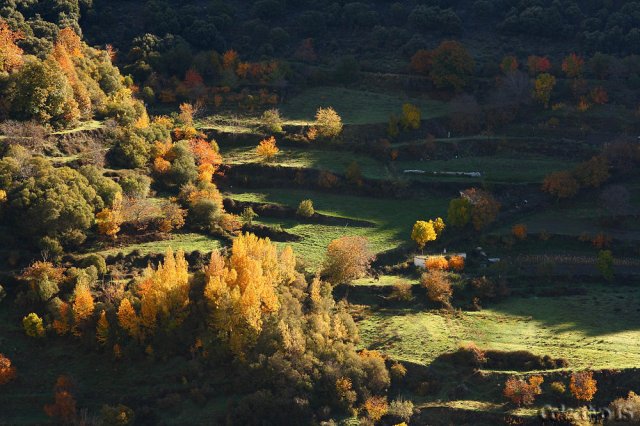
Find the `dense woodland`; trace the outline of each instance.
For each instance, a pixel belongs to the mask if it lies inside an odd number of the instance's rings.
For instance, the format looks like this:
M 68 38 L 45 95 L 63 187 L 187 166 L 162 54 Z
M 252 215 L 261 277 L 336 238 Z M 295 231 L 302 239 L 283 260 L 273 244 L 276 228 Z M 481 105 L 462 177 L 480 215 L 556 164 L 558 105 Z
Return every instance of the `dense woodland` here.
M 306 2 L 290 0 L 206 1 L 7 0 L 0 6 L 0 424 L 123 425 L 179 424 L 280 425 L 539 424 L 544 420 L 571 425 L 639 422 L 640 302 L 640 143 L 640 2 L 533 0 Z

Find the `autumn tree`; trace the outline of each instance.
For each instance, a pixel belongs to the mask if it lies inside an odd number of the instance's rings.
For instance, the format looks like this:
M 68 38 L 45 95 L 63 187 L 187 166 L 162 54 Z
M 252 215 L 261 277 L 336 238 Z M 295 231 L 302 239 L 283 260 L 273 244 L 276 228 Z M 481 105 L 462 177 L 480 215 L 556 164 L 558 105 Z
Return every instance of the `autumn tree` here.
M 538 102 L 544 105 L 545 108 L 548 108 L 551 95 L 556 83 L 556 78 L 548 73 L 542 73 L 537 76 L 534 82 L 534 87 L 532 97 Z
M 410 103 L 404 103 L 402 107 L 402 114 L 401 123 L 405 129 L 416 130 L 420 128 L 421 122 L 421 112 L 419 107 Z
M 129 299 L 125 298 L 121 300 L 119 308 L 117 313 L 118 323 L 122 329 L 123 329 L 132 337 L 137 338 L 141 338 L 140 322 L 132 305 Z
M 346 283 L 362 277 L 366 274 L 375 256 L 370 249 L 368 240 L 364 237 L 358 236 L 346 236 L 331 241 L 327 248 L 323 265 L 323 275 L 327 277 L 328 281 L 334 284 Z
M 558 200 L 563 199 L 570 198 L 576 195 L 579 189 L 579 183 L 571 173 L 567 171 L 561 171 L 557 172 L 554 172 L 546 176 L 543 181 L 542 190 L 553 196 Z
M 369 418 L 374 422 L 378 422 L 389 410 L 389 406 L 386 397 L 378 396 L 372 396 L 367 398 L 363 405 L 364 410 L 366 411 Z
M 443 41 L 437 48 L 432 51 L 431 63 L 429 75 L 435 86 L 442 89 L 448 88 L 458 92 L 467 85 L 475 70 L 475 63 L 473 59 L 462 44 L 456 41 Z
M 448 274 L 444 271 L 440 269 L 433 269 L 422 274 L 421 279 L 421 284 L 427 291 L 427 295 L 430 301 L 442 304 L 445 308 L 450 308 L 452 303 L 450 303 L 453 293 L 453 289 Z
M 573 372 L 570 379 L 569 389 L 576 400 L 588 402 L 592 400 L 597 390 L 597 381 L 593 377 L 593 373 L 590 371 Z
M 99 233 L 110 237 L 114 239 L 117 238 L 117 234 L 120 230 L 120 227 L 124 220 L 123 211 L 123 200 L 121 192 L 117 192 L 112 205 L 110 208 L 105 208 L 96 214 L 96 221 Z
M 467 198 L 460 197 L 451 200 L 449 204 L 448 212 L 447 217 L 447 222 L 452 226 L 456 227 L 461 228 L 465 226 L 470 222 L 471 218 L 471 212 L 473 207 L 471 203 Z
M 504 74 L 508 74 L 517 71 L 519 67 L 519 65 L 518 61 L 516 57 L 511 55 L 509 56 L 505 56 L 502 60 L 500 64 L 500 68 L 501 70 Z
M 110 328 L 109 322 L 106 315 L 106 311 L 102 310 L 99 318 L 97 323 L 96 334 L 96 339 L 101 346 L 105 346 L 109 338 Z
M 582 74 L 584 63 L 584 59 L 576 54 L 573 53 L 566 57 L 565 57 L 562 63 L 562 71 L 570 78 L 579 78 Z
M 20 67 L 23 63 L 23 51 L 16 43 L 25 37 L 19 32 L 13 31 L 5 20 L 0 18 L 0 72 L 4 72 L 11 73 Z
M 609 162 L 605 156 L 599 155 L 591 158 L 591 159 L 581 163 L 576 167 L 573 174 L 581 187 L 587 187 L 598 188 L 609 179 L 610 175 L 609 171 L 610 167 Z
M 49 300 L 59 292 L 59 285 L 64 276 L 64 269 L 56 266 L 50 262 L 36 261 L 26 268 L 18 278 L 26 282 L 29 288 L 28 294 L 31 299 L 37 300 L 45 302 Z
M 88 284 L 84 280 L 77 283 L 74 292 L 74 299 L 72 307 L 74 322 L 73 333 L 77 336 L 81 335 L 80 326 L 92 316 L 94 309 L 94 300 Z
M 436 218 L 435 220 L 423 221 L 417 221 L 414 225 L 411 234 L 411 239 L 416 242 L 421 251 L 428 242 L 436 240 L 445 227 L 444 222 L 441 218 Z
M 535 76 L 542 73 L 546 73 L 551 70 L 551 64 L 550 60 L 546 57 L 542 57 L 534 55 L 530 55 L 527 60 L 527 65 L 528 71 L 531 76 Z
M 525 240 L 527 237 L 527 226 L 524 224 L 517 224 L 512 227 L 512 235 L 516 238 L 520 240 Z
M 471 220 L 475 229 L 479 231 L 483 229 L 496 220 L 501 206 L 499 202 L 494 198 L 492 194 L 487 191 L 476 188 L 471 188 L 461 192 L 463 198 L 467 199 L 472 206 L 471 216 Z
M 164 255 L 164 262 L 159 263 L 155 269 L 150 266 L 146 268 L 138 283 L 138 293 L 140 297 L 140 321 L 144 335 L 153 335 L 159 326 L 166 331 L 171 331 L 181 324 L 187 315 L 189 302 L 189 287 L 188 265 L 182 251 L 173 252 L 169 247 Z
M 424 49 L 420 49 L 413 55 L 410 61 L 410 71 L 414 73 L 419 74 L 427 75 L 430 69 L 432 61 L 432 53 L 429 51 Z
M 62 424 L 75 424 L 77 417 L 77 406 L 76 401 L 72 394 L 73 386 L 70 378 L 66 376 L 59 376 L 54 387 L 54 402 L 44 406 L 44 410 L 47 416 L 54 418 Z
M 276 145 L 276 140 L 273 136 L 268 138 L 261 141 L 260 142 L 256 149 L 257 155 L 261 157 L 263 160 L 268 161 L 272 159 L 279 152 L 279 148 Z
M 15 379 L 17 375 L 16 368 L 12 364 L 11 360 L 4 355 L 0 353 L 0 386 L 6 384 Z
M 327 108 L 318 108 L 315 118 L 316 118 L 315 126 L 320 136 L 328 138 L 336 138 L 342 131 L 343 126 L 341 117 L 338 114 L 331 106 Z
M 542 376 L 534 375 L 527 380 L 513 376 L 508 378 L 505 384 L 503 392 L 504 396 L 513 403 L 519 406 L 533 404 L 536 396 L 541 394 L 542 390 L 540 386 L 544 380 Z
M 262 328 L 265 317 L 276 312 L 280 305 L 276 293 L 277 286 L 289 282 L 293 273 L 294 262 L 285 262 L 281 265 L 276 248 L 269 239 L 261 239 L 252 234 L 242 234 L 234 239 L 230 257 L 226 259 L 218 252 L 213 252 L 208 266 L 205 270 L 205 296 L 211 311 L 211 325 L 234 354 L 242 358 L 254 344 Z M 282 256 L 288 256 L 291 252 L 287 249 L 287 254 L 283 251 Z

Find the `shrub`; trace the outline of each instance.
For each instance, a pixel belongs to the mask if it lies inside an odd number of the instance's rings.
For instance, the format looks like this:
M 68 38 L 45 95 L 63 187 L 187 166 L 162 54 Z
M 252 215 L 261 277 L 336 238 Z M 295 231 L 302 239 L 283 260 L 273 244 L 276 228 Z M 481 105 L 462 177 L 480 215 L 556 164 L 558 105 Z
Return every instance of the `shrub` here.
M 542 392 L 540 385 L 542 384 L 544 380 L 542 376 L 537 375 L 529 377 L 528 381 L 513 376 L 508 379 L 505 384 L 503 393 L 505 397 L 518 406 L 525 405 L 532 405 L 536 396 L 541 394 Z
M 613 256 L 611 250 L 603 250 L 598 253 L 597 264 L 598 269 L 607 281 L 612 281 L 614 277 L 613 264 Z
M 315 214 L 315 210 L 313 205 L 313 201 L 309 199 L 305 200 L 302 200 L 299 205 L 296 212 L 297 215 L 305 218 L 309 218 L 313 216 Z
M 16 368 L 12 365 L 11 360 L 0 353 L 0 385 L 6 384 L 15 379 L 16 375 Z
M 127 426 L 135 424 L 135 415 L 134 410 L 124 405 L 120 404 L 116 406 L 103 405 L 100 411 L 100 425 L 105 426 Z
M 449 262 L 447 260 L 444 256 L 429 256 L 426 260 L 425 264 L 426 268 L 430 271 L 435 270 L 447 270 L 449 266 Z
M 322 170 L 319 175 L 318 180 L 318 184 L 321 188 L 330 189 L 335 187 L 338 183 L 338 177 L 332 173 L 328 171 Z
M 566 387 L 563 382 L 555 381 L 550 384 L 550 389 L 552 393 L 556 396 L 563 396 L 566 391 Z
M 347 236 L 332 240 L 327 249 L 323 266 L 323 274 L 327 277 L 328 281 L 334 284 L 345 283 L 360 278 L 366 274 L 375 256 L 370 250 L 368 241 L 365 237 L 355 236 Z
M 190 206 L 189 211 L 188 218 L 190 225 L 196 229 L 210 232 L 213 231 L 221 216 L 222 212 L 221 206 L 213 200 L 209 199 L 201 199 L 198 200 Z
M 527 226 L 524 224 L 517 224 L 512 227 L 512 235 L 516 238 L 520 240 L 525 240 L 527 237 Z
M 448 269 L 457 271 L 461 271 L 464 269 L 465 263 L 465 258 L 461 256 L 457 255 L 456 255 L 449 257 L 448 264 Z
M 320 136 L 331 138 L 338 136 L 341 132 L 343 127 L 341 118 L 331 106 L 327 108 L 319 108 L 316 113 L 316 124 L 315 126 Z
M 388 410 L 388 414 L 397 417 L 401 419 L 405 422 L 408 422 L 413 414 L 414 404 L 409 400 L 405 400 L 400 398 L 391 402 Z
M 265 111 L 262 115 L 261 119 L 263 124 L 265 128 L 271 132 L 276 133 L 280 133 L 283 131 L 282 124 L 283 126 L 283 121 L 280 115 L 279 109 L 270 109 Z
M 447 307 L 451 306 L 450 302 L 453 292 L 452 286 L 447 273 L 439 269 L 434 269 L 424 273 L 421 278 L 421 285 L 427 289 L 427 295 L 430 300 L 441 304 Z
M 22 321 L 25 332 L 28 336 L 36 338 L 44 337 L 45 332 L 42 319 L 35 313 L 31 313 L 24 317 Z
M 138 198 L 146 198 L 149 194 L 151 180 L 148 176 L 134 172 L 129 172 L 120 177 L 119 183 L 125 195 L 129 197 Z
M 412 290 L 412 284 L 400 281 L 394 284 L 389 299 L 399 301 L 405 301 L 403 302 L 409 301 L 413 299 Z
M 375 422 L 379 421 L 382 417 L 388 413 L 389 407 L 388 403 L 385 397 L 377 396 L 373 396 L 368 398 L 365 402 L 363 407 L 367 413 L 368 417 Z
M 576 400 L 590 402 L 597 391 L 597 381 L 593 377 L 593 373 L 590 371 L 572 372 L 569 386 L 571 393 Z
M 279 148 L 276 145 L 276 140 L 273 136 L 263 140 L 259 142 L 259 144 L 256 149 L 257 155 L 261 157 L 264 161 L 268 161 L 272 159 L 279 152 Z
M 240 216 L 243 223 L 250 225 L 252 224 L 252 222 L 258 215 L 253 209 L 252 207 L 246 207 L 242 212 Z
M 407 372 L 407 369 L 401 363 L 397 362 L 395 362 L 395 363 L 391 365 L 390 370 L 391 375 L 394 380 L 400 380 L 404 378 Z
M 627 419 L 631 420 L 640 418 L 640 396 L 631 390 L 628 394 L 627 398 L 616 398 L 609 406 L 609 407 L 613 414 L 612 418 L 618 420 Z
M 105 259 L 101 256 L 96 254 L 91 254 L 81 259 L 80 263 L 80 267 L 87 268 L 91 266 L 95 267 L 99 275 L 104 275 L 107 271 L 107 267 Z

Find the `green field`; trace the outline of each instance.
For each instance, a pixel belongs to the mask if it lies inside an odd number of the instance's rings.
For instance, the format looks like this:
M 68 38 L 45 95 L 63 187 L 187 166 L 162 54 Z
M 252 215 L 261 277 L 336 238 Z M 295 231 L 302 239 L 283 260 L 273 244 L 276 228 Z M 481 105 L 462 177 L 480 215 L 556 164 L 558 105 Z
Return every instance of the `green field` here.
M 573 162 L 538 155 L 522 154 L 517 157 L 512 155 L 462 157 L 448 160 L 396 161 L 389 165 L 370 156 L 343 150 L 322 150 L 307 148 L 280 147 L 280 151 L 268 164 L 272 166 L 323 169 L 343 174 L 351 163 L 357 162 L 364 177 L 376 179 L 389 179 L 400 176 L 409 179 L 440 181 L 459 181 L 474 182 L 482 179 L 494 182 L 521 183 L 540 183 L 548 173 L 574 166 Z M 233 164 L 259 163 L 262 159 L 255 153 L 255 146 L 223 146 L 221 151 L 226 163 Z M 482 178 L 405 174 L 403 170 L 419 170 L 427 172 L 481 172 Z
M 301 257 L 311 262 L 320 261 L 330 240 L 346 235 L 361 235 L 369 238 L 374 251 L 379 252 L 397 247 L 401 243 L 409 241 L 410 230 L 416 220 L 432 218 L 446 214 L 449 198 L 438 197 L 407 199 L 390 199 L 341 195 L 310 191 L 277 189 L 266 189 L 259 192 L 227 194 L 232 198 L 241 201 L 263 202 L 280 204 L 295 207 L 304 199 L 312 199 L 317 212 L 329 215 L 347 218 L 365 220 L 375 223 L 376 227 L 347 227 L 312 224 L 304 224 L 293 221 L 269 220 L 259 219 L 271 224 L 280 223 L 288 232 L 302 236 L 302 241 L 291 244 Z
M 368 91 L 348 89 L 337 87 L 316 87 L 304 91 L 285 101 L 281 109 L 284 116 L 296 120 L 313 120 L 318 107 L 333 107 L 340 116 L 345 124 L 362 124 L 387 123 L 391 114 L 400 115 L 403 104 L 408 102 L 418 106 L 421 110 L 422 119 L 434 118 L 446 114 L 447 109 L 445 104 L 437 101 L 412 98 L 406 98 Z
M 206 253 L 221 247 L 221 240 L 204 235 L 195 233 L 179 233 L 177 234 L 172 234 L 172 238 L 169 239 L 118 246 L 106 249 L 97 248 L 94 252 L 104 256 L 115 255 L 121 252 L 126 256 L 135 250 L 140 251 L 141 255 L 165 253 L 168 247 L 174 250 L 182 249 L 185 253 L 197 250 Z
M 363 347 L 377 348 L 394 358 L 428 364 L 443 353 L 457 349 L 463 343 L 474 342 L 483 348 L 501 350 L 527 350 L 542 356 L 561 357 L 569 360 L 569 369 L 632 368 L 640 364 L 640 318 L 637 314 L 640 297 L 640 289 L 625 287 L 593 286 L 585 296 L 548 297 L 512 297 L 502 302 L 491 305 L 479 312 L 461 312 L 453 314 L 444 314 L 437 311 L 410 309 L 374 309 L 359 325 Z

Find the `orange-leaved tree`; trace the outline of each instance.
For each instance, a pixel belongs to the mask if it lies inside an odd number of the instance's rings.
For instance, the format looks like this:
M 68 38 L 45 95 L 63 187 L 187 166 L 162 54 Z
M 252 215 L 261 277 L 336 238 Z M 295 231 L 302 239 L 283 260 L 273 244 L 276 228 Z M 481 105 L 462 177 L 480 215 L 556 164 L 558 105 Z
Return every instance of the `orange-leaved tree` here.
M 15 43 L 24 38 L 22 33 L 12 30 L 6 21 L 0 18 L 0 72 L 12 72 L 18 69 L 23 63 L 23 50 Z
M 597 381 L 593 377 L 593 373 L 590 371 L 581 371 L 572 373 L 569 387 L 572 394 L 578 401 L 591 401 L 597 390 Z
M 528 378 L 528 381 L 514 376 L 508 378 L 505 384 L 503 392 L 504 396 L 513 403 L 519 406 L 524 405 L 532 405 L 536 396 L 541 394 L 542 392 L 540 385 L 544 382 L 543 376 L 535 375 Z

